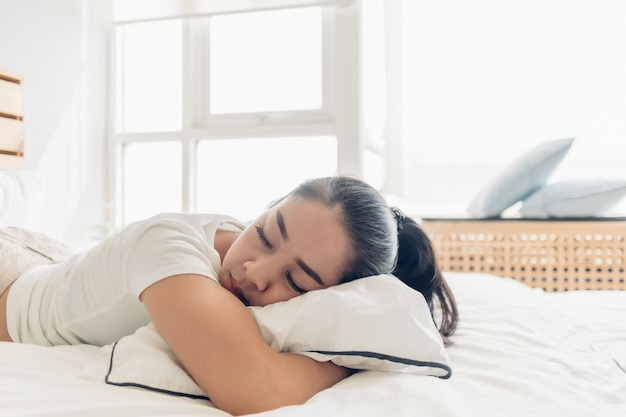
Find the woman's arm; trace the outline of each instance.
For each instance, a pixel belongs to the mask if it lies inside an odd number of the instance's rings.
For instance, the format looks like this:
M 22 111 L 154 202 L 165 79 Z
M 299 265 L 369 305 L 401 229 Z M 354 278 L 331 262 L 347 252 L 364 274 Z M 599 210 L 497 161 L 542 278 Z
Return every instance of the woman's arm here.
M 349 375 L 351 371 L 328 362 L 318 362 L 302 355 L 275 352 L 265 342 L 253 317 L 239 300 L 215 281 L 199 275 L 178 275 L 160 281 L 145 289 L 141 297 L 158 331 L 194 379 L 218 407 L 234 415 L 258 412 L 293 404 L 301 404 L 318 392 L 331 386 Z

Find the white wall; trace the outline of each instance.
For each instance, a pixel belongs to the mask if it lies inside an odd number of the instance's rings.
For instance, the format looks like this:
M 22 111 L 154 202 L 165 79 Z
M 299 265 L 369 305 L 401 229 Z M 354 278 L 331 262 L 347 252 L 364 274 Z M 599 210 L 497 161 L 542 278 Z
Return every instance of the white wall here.
M 40 230 L 58 238 L 75 241 L 84 240 L 88 226 L 105 221 L 106 186 L 105 165 L 106 89 L 109 0 L 0 0 L 0 67 L 21 74 L 24 78 L 25 104 L 25 151 L 27 168 L 47 178 L 47 187 Z

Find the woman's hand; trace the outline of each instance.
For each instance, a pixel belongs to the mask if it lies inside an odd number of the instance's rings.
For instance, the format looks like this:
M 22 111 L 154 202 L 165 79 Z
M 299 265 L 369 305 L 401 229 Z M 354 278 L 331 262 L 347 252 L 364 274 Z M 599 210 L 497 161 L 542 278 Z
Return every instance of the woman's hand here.
M 301 404 L 320 391 L 329 387 L 351 374 L 351 371 L 328 362 L 318 362 L 302 355 L 275 352 L 265 342 L 253 317 L 239 300 L 214 280 L 198 275 L 178 275 L 160 281 L 147 288 L 140 297 L 158 331 L 189 373 L 217 407 L 235 415 L 259 412 L 293 404 Z

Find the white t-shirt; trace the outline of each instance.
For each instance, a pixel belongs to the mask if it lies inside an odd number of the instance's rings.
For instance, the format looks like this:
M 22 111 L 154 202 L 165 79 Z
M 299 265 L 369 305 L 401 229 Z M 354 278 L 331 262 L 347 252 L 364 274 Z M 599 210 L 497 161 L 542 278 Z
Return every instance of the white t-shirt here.
M 97 345 L 110 344 L 151 321 L 144 306 L 139 300 L 139 296 L 147 287 L 164 278 L 180 274 L 200 274 L 216 280 L 222 263 L 218 253 L 214 248 L 214 239 L 217 228 L 240 231 L 245 227 L 242 223 L 228 216 L 205 214 L 161 214 L 140 222 L 136 222 L 117 232 L 93 248 L 77 254 L 58 264 L 40 266 L 30 269 L 16 280 L 10 290 L 7 302 L 7 322 L 9 333 L 14 341 L 42 345 L 52 345 L 85 343 Z

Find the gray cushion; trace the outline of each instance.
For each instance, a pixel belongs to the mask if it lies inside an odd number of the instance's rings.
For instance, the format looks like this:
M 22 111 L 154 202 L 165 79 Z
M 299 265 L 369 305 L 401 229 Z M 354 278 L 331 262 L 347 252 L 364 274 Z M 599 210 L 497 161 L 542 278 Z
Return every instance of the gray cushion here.
M 545 186 L 524 200 L 520 213 L 523 217 L 542 218 L 556 217 L 560 218 L 575 217 L 597 217 L 605 215 L 626 196 L 626 179 L 582 179 L 556 182 Z
M 544 142 L 534 147 L 510 164 L 491 181 L 471 202 L 468 208 L 469 215 L 478 218 L 486 218 L 499 216 L 505 210 L 519 201 L 524 199 L 544 185 L 547 180 L 568 152 L 575 138 L 569 138 Z

